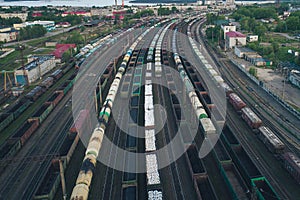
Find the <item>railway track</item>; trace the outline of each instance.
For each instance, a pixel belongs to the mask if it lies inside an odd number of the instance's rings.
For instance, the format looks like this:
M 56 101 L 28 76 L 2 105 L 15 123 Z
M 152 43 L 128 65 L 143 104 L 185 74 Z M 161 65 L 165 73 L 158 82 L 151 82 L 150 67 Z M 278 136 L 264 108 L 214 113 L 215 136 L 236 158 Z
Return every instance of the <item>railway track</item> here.
M 183 193 L 183 187 L 181 179 L 180 179 L 177 161 L 175 161 L 168 166 L 171 172 L 172 181 L 172 185 L 173 189 L 176 194 L 175 199 L 185 199 L 185 197 Z M 164 126 L 162 134 L 163 140 L 163 144 L 165 145 L 169 144 L 174 135 L 172 135 L 172 133 L 176 133 L 172 128 L 171 124 L 170 123 L 170 118 L 169 116 L 167 121 L 166 120 L 167 125 Z M 157 90 L 159 98 L 159 104 L 160 104 L 166 108 L 171 102 L 166 100 L 165 95 L 169 92 L 166 89 L 160 86 L 157 86 Z M 163 43 L 161 49 L 167 49 L 166 47 L 167 43 L 170 47 L 171 44 L 170 39 L 172 35 L 172 33 L 168 30 L 166 33 L 165 37 L 163 39 Z M 173 149 L 172 152 L 168 151 L 168 155 L 167 155 L 169 160 L 174 160 L 174 154 Z M 162 113 L 158 113 L 160 114 L 160 119 L 164 119 Z M 160 80 L 164 81 L 166 80 L 166 76 Z M 164 85 L 168 84 L 166 82 L 162 84 Z
M 32 146 L 28 152 L 20 162 L 15 164 L 16 167 L 9 167 L 9 171 L 3 173 L 0 179 L 2 184 L 1 185 L 1 194 L 0 199 L 31 199 L 34 193 L 37 188 L 51 163 L 51 159 L 46 155 L 52 155 L 57 153 L 65 138 L 68 129 L 71 125 L 72 121 L 71 112 L 68 110 L 64 112 L 58 112 L 55 116 L 56 119 L 61 119 L 58 125 L 56 120 L 51 121 L 48 125 L 46 129 L 44 129 L 35 142 L 35 146 Z M 29 158 L 33 156 L 44 156 L 47 158 L 44 160 L 40 163 L 34 162 L 28 162 L 25 157 Z M 70 98 L 70 92 L 67 99 L 66 97 L 61 103 L 59 108 L 55 108 L 60 110 Z M 67 122 L 63 123 L 66 116 L 69 116 Z M 46 126 L 44 123 L 39 129 Z M 52 133 L 58 133 L 57 135 Z
M 276 191 L 279 191 L 281 195 L 281 199 L 289 199 L 289 196 L 287 190 L 283 187 L 281 187 L 280 183 L 277 179 L 273 177 L 274 175 L 270 173 L 267 163 L 263 163 L 260 155 L 254 151 L 251 145 L 249 144 L 248 139 L 246 136 L 246 134 L 254 134 L 250 131 L 248 131 L 245 135 L 245 130 L 236 125 L 236 120 L 233 119 L 232 114 L 233 113 L 229 113 L 227 116 L 227 120 L 228 119 L 230 123 L 230 127 L 234 130 L 234 134 L 237 135 L 241 142 L 243 147 L 245 147 L 247 150 L 248 155 L 252 158 L 252 162 L 256 163 L 255 164 L 260 170 L 267 178 L 272 184 L 276 189 Z
M 116 170 L 110 167 L 104 166 L 99 166 L 105 170 L 104 179 L 103 177 L 99 177 L 103 183 L 103 187 L 99 188 L 101 196 L 100 199 L 120 199 L 122 196 L 119 190 L 117 195 L 115 191 L 119 188 L 120 181 L 121 183 L 123 179 L 123 173 Z M 125 148 L 124 141 L 126 139 L 125 135 L 122 131 L 115 123 L 109 125 L 115 125 L 113 129 L 113 134 L 110 133 L 111 141 L 117 146 L 121 148 Z M 152 36 L 155 32 L 153 31 L 147 35 L 138 44 L 136 48 L 138 50 L 137 55 L 134 59 L 135 59 L 134 63 L 134 67 L 137 66 L 137 62 L 140 57 L 139 55 L 142 49 L 150 44 Z M 118 163 L 117 159 L 125 155 L 119 155 L 113 152 L 113 146 L 109 147 L 105 147 L 107 144 L 104 143 L 103 150 L 111 149 L 103 155 L 110 155 L 109 159 L 109 163 Z M 125 115 L 125 109 L 116 109 L 119 111 L 114 121 L 118 121 L 121 124 L 128 123 L 121 119 L 126 119 L 127 115 Z M 116 99 L 116 105 L 121 108 L 129 105 L 125 104 L 121 99 L 119 93 Z M 129 87 L 127 91 L 131 91 L 133 87 Z M 96 194 L 93 195 L 93 199 Z M 130 61 L 133 59 L 131 57 Z M 112 127 L 107 127 L 110 129 Z M 99 197 L 96 198 L 99 199 Z
M 286 130 L 283 126 L 281 126 L 277 123 L 278 121 L 267 111 L 263 108 L 270 108 L 270 105 L 261 99 L 256 93 L 251 93 L 255 95 L 250 95 L 245 92 L 247 89 L 247 84 L 240 78 L 230 69 L 229 64 L 222 61 L 223 65 L 230 71 L 228 71 L 223 68 L 222 69 L 223 74 L 226 75 L 224 78 L 228 82 L 230 86 L 241 89 L 234 92 L 238 93 L 247 103 L 247 105 L 255 105 L 251 107 L 260 118 L 263 119 L 263 123 L 269 127 L 285 144 L 289 150 L 299 155 L 300 146 L 299 145 L 299 139 L 294 137 L 291 138 L 289 135 L 285 134 Z M 237 83 L 231 80 L 238 80 L 239 82 Z M 295 126 L 295 130 L 296 130 L 300 131 Z M 231 77 L 230 79 L 227 77 Z M 294 141 L 297 140 L 298 142 Z M 262 105 L 263 103 L 264 107 Z M 273 108 L 270 109 L 273 110 Z
M 200 32 L 196 30 L 200 30 L 201 23 L 198 23 L 195 31 L 194 30 L 196 40 L 211 51 L 206 51 L 210 56 L 209 56 L 213 61 L 219 65 L 219 69 L 222 74 L 224 78 L 229 84 L 235 88 L 242 88 L 243 91 L 235 91 L 245 98 L 247 98 L 248 105 L 255 105 L 251 107 L 256 113 L 264 122 L 267 125 L 275 132 L 278 137 L 284 141 L 291 151 L 299 155 L 300 145 L 300 139 L 297 133 L 300 132 L 300 128 L 296 126 L 286 119 L 285 121 L 282 121 L 282 115 L 273 107 L 267 102 L 263 99 L 254 91 L 252 91 L 250 96 L 247 92 L 249 83 L 254 89 L 254 87 L 258 90 L 263 90 L 256 85 L 257 84 L 252 84 L 252 80 L 248 81 L 248 77 L 247 77 L 235 67 L 233 68 L 231 63 L 226 60 L 222 59 L 217 60 L 216 58 L 224 57 L 220 55 L 216 55 L 212 49 L 207 45 L 204 42 L 201 38 Z
M 246 138 L 247 134 L 243 134 L 245 130 L 241 130 L 235 123 L 237 122 L 231 118 L 229 112 L 228 116 L 229 120 L 236 131 L 235 132 L 239 137 L 249 153 L 254 160 L 255 164 L 260 168 L 262 172 L 275 186 L 276 190 L 280 192 L 280 196 L 284 199 L 290 198 L 289 193 L 282 185 L 281 181 L 277 178 L 270 172 L 270 168 L 269 163 L 265 161 L 263 156 L 253 150 L 252 146 L 249 143 L 249 138 Z M 254 106 L 253 110 L 255 110 L 258 115 L 263 119 L 264 124 L 265 124 L 276 132 L 280 131 L 281 133 L 284 132 L 275 119 L 270 119 L 270 113 L 273 109 L 276 112 L 269 104 L 264 101 L 255 93 L 255 99 L 251 96 L 240 93 L 239 94 L 244 97 L 243 99 L 247 100 L 247 105 L 255 105 L 259 104 L 258 102 L 262 103 L 265 107 L 270 108 L 271 111 L 267 111 L 264 109 L 259 109 L 258 106 Z M 227 76 L 223 78 L 234 88 L 239 88 L 237 87 L 243 88 L 244 93 L 247 89 L 245 81 L 240 78 L 228 65 L 228 63 L 224 59 L 216 60 L 216 55 L 211 50 L 210 54 L 213 60 L 219 65 L 219 69 Z M 292 146 L 288 144 L 288 148 L 294 151 L 296 150 L 292 144 Z M 197 32 L 196 34 L 198 39 L 204 44 Z M 197 25 L 199 30 L 200 24 Z M 229 73 L 230 78 L 227 77 Z M 236 79 L 238 81 L 232 81 Z M 261 113 L 266 113 L 264 115 Z M 221 65 L 225 63 L 225 65 Z

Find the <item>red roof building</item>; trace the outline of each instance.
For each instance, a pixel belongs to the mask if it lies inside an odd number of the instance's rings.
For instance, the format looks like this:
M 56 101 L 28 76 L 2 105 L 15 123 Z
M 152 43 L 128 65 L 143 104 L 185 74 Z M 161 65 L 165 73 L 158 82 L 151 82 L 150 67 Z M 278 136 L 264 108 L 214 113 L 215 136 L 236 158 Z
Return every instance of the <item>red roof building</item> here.
M 53 55 L 57 58 L 62 58 L 63 53 L 70 49 L 70 48 L 74 49 L 75 52 L 76 50 L 76 44 L 56 44 L 56 50 L 52 52 L 52 56 Z
M 68 15 L 76 15 L 85 16 L 89 16 L 90 18 L 91 14 L 90 12 L 82 11 L 69 11 L 71 12 L 65 11 L 67 12 L 63 12 L 62 15 L 64 17 Z
M 32 17 L 41 17 L 42 15 L 42 13 L 40 12 L 35 12 L 37 13 L 32 13 Z
M 243 34 L 239 32 L 235 31 L 230 31 L 226 33 L 225 44 L 226 51 L 226 49 L 230 49 L 236 46 L 245 46 L 246 44 L 246 35 Z

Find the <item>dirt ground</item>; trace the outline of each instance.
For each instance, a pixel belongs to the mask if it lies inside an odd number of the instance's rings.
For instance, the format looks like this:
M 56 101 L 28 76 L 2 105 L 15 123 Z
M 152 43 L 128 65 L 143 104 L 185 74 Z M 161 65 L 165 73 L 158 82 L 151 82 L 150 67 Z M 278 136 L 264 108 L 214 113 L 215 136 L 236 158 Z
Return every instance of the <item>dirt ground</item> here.
M 257 68 L 257 73 L 259 80 L 262 80 L 266 84 L 268 88 L 289 103 L 295 105 L 300 108 L 300 89 L 295 87 L 287 81 L 285 81 L 283 76 L 281 76 L 279 72 L 275 72 L 275 71 L 271 69 L 267 69 Z
M 284 77 L 279 74 L 281 73 L 275 71 L 271 69 L 267 69 L 261 68 L 256 67 L 258 79 L 264 82 L 264 83 L 271 91 L 279 96 L 289 103 L 300 108 L 300 89 L 296 87 L 289 83 L 289 81 L 284 81 Z M 253 65 L 251 63 L 235 56 L 233 51 L 229 51 L 231 52 L 227 52 L 227 56 L 231 59 L 233 59 L 240 64 L 241 64 L 246 67 L 247 72 Z

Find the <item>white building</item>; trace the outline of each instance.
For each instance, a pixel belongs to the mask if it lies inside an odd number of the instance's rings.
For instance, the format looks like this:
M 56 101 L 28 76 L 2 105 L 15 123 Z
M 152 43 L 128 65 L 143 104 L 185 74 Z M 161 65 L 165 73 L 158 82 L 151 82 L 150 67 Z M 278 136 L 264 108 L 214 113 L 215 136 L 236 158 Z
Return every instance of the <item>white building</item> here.
M 226 33 L 232 31 L 236 31 L 236 26 L 230 25 L 222 25 L 221 27 L 224 33 L 224 38 L 223 36 L 224 40 L 226 37 Z
M 18 32 L 17 30 L 10 28 L 1 28 L 0 31 L 0 41 L 5 42 L 9 42 L 17 40 Z
M 20 18 L 23 22 L 26 21 L 27 17 L 28 17 L 28 13 L 26 12 L 22 13 L 18 12 L 19 13 L 0 13 L 0 17 L 3 18 L 8 19 L 6 18 L 11 18 L 16 17 Z
M 235 0 L 226 0 L 226 5 L 234 5 L 235 4 Z
M 19 30 L 20 29 L 28 26 L 39 25 L 40 25 L 47 29 L 47 31 L 51 31 L 55 29 L 55 22 L 53 21 L 42 21 L 38 20 L 38 21 L 29 22 L 25 22 L 20 24 L 15 24 L 13 25 L 15 29 Z
M 29 63 L 23 68 L 25 68 L 23 71 L 22 67 L 21 67 L 15 71 L 15 80 L 18 84 L 25 85 L 26 85 L 28 80 L 29 84 L 39 79 L 40 78 L 56 66 L 56 63 L 60 62 L 59 61 L 59 60 L 54 58 L 56 57 L 52 55 L 47 55 L 43 56 L 34 56 L 28 59 Z
M 247 38 L 247 42 L 253 42 L 258 41 L 258 35 L 248 35 Z
M 235 31 L 231 31 L 226 33 L 225 44 L 225 50 L 230 49 L 231 49 L 236 46 L 238 45 L 241 46 L 245 46 L 246 44 L 246 36 L 243 34 L 239 32 Z

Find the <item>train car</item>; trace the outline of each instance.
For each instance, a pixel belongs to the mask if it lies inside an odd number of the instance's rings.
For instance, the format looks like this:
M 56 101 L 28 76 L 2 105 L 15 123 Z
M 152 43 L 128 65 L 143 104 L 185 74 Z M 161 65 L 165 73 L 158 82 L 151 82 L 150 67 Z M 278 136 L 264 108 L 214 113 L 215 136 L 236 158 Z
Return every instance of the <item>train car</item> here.
M 31 90 L 28 94 L 25 95 L 26 98 L 33 101 L 36 101 L 39 97 L 40 96 L 44 93 L 44 89 L 40 86 L 36 86 L 35 88 Z
M 60 69 L 57 69 L 57 70 L 53 72 L 50 76 L 54 78 L 56 80 L 57 80 L 62 77 L 63 73 L 64 72 Z
M 287 170 L 300 185 L 300 158 L 298 157 L 294 154 L 290 152 L 286 152 L 283 156 L 284 162 L 284 166 Z
M 42 87 L 46 88 L 46 89 L 50 88 L 53 84 L 54 82 L 54 78 L 52 77 L 48 77 L 39 85 Z
M 237 111 L 239 111 L 246 106 L 246 104 L 238 95 L 234 93 L 231 93 L 228 95 L 229 101 Z
M 229 94 L 233 92 L 232 88 L 226 83 L 224 82 L 220 84 L 222 88 L 223 88 L 225 92 L 227 97 L 229 96 Z
M 283 151 L 285 147 L 284 143 L 267 127 L 263 126 L 262 126 L 258 128 L 259 132 L 259 137 L 268 148 L 271 152 L 278 153 L 284 152 Z
M 262 120 L 249 108 L 247 107 L 245 107 L 241 109 L 242 113 L 242 117 L 252 129 L 258 129 L 262 124 Z

